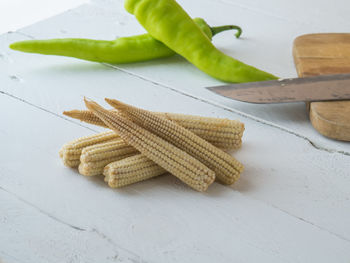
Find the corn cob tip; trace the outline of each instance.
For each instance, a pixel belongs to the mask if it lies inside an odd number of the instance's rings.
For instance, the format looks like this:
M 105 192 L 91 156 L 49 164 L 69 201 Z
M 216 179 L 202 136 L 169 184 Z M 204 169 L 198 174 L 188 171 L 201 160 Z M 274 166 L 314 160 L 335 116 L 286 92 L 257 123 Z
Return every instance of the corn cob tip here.
M 113 99 L 105 98 L 105 101 L 110 105 L 115 108 L 119 110 L 122 110 L 128 107 L 132 107 L 132 106 L 122 102 L 115 99 Z
M 93 112 L 97 117 L 101 119 L 105 125 L 111 128 L 110 117 L 109 115 L 112 114 L 110 111 L 104 108 L 94 101 L 86 98 L 87 97 L 84 97 L 84 101 L 87 108 Z
M 97 109 L 98 111 L 98 109 L 102 107 L 100 106 L 95 102 L 94 101 L 89 99 L 85 97 L 84 98 L 84 102 L 87 108 L 93 112 L 95 113 Z
M 89 102 L 94 102 L 94 101 L 84 96 L 83 100 L 84 98 L 84 102 L 85 104 Z
M 59 157 L 62 158 L 63 158 L 64 150 L 65 150 L 65 146 L 63 146 L 59 151 Z
M 111 106 L 116 109 L 117 112 L 123 116 L 127 118 L 130 113 L 130 110 L 136 110 L 140 109 L 136 107 L 126 103 L 122 102 L 118 100 L 114 99 L 105 98 L 105 101 Z
M 245 126 L 243 122 L 239 122 L 239 123 L 241 127 L 241 128 L 242 133 L 245 129 Z
M 80 118 L 81 112 L 80 110 L 71 110 L 69 111 L 63 111 L 63 115 L 65 115 L 69 117 L 77 119 L 79 116 Z

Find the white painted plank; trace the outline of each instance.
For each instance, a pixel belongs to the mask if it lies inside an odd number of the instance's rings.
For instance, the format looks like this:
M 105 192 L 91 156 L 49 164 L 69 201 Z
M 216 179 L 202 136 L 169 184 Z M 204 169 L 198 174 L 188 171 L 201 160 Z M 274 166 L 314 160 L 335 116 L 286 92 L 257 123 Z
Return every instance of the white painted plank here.
M 336 0 L 331 3 L 327 0 L 321 0 L 316 2 L 299 0 L 291 1 L 286 0 L 278 1 L 241 0 L 217 0 L 247 9 L 258 13 L 262 13 L 271 16 L 284 20 L 301 23 L 307 25 L 313 25 L 321 28 L 325 26 L 324 21 L 329 21 L 333 24 L 344 25 L 350 26 L 350 22 L 347 18 L 347 15 L 350 10 L 348 3 L 342 0 Z
M 92 65 L 86 62 L 86 69 L 74 71 L 71 67 L 59 67 L 54 63 L 50 65 L 49 60 L 34 64 L 29 71 L 24 74 L 19 75 L 23 81 L 11 80 L 8 91 L 15 94 L 19 94 L 21 98 L 28 99 L 43 107 L 45 107 L 54 112 L 60 113 L 63 109 L 78 108 L 83 108 L 82 97 L 85 95 L 91 98 L 97 98 L 101 100 L 105 97 L 115 97 L 149 109 L 197 114 L 203 114 L 207 115 L 233 118 L 240 118 L 237 115 L 207 106 L 203 106 L 196 108 L 195 104 L 189 102 L 185 108 L 183 103 L 189 99 L 170 92 L 165 89 L 161 89 L 157 86 L 132 77 L 123 73 L 105 69 L 99 65 Z M 259 193 L 253 192 L 252 193 L 263 199 L 267 198 L 271 190 L 276 186 L 276 190 L 280 191 L 283 180 L 278 184 L 269 186 L 266 192 Z M 305 166 L 311 176 L 317 176 L 319 168 Z M 346 174 L 347 169 L 345 156 L 343 164 L 340 160 L 339 165 L 341 174 Z M 266 134 L 266 137 L 261 137 L 258 132 L 262 128 L 258 125 L 255 132 L 259 138 L 266 138 L 270 144 L 272 139 L 268 139 L 272 135 Z M 296 215 L 306 209 L 294 207 Z M 94 74 L 86 74 L 87 67 L 93 70 Z M 290 145 L 299 138 L 290 137 Z M 307 191 L 300 196 L 302 201 L 308 194 Z M 260 160 L 261 156 L 257 160 L 257 167 L 261 166 Z M 171 99 L 175 97 L 179 98 L 177 103 Z M 122 85 L 112 85 L 109 83 L 122 83 Z M 209 110 L 203 111 L 202 107 L 208 107 Z M 281 205 L 289 210 L 290 206 Z M 301 177 L 302 181 L 305 175 L 302 172 Z M 280 140 L 283 142 L 285 140 L 283 136 Z M 294 196 L 294 192 L 292 192 L 290 197 Z M 314 206 L 312 201 L 309 206 Z M 152 103 L 155 101 L 159 102 L 156 104 Z M 279 202 L 276 199 L 272 202 Z M 312 147 L 306 143 L 307 147 Z M 270 158 L 274 158 L 273 153 Z M 286 158 L 289 161 L 291 157 Z M 276 171 L 277 174 L 282 171 Z M 343 181 L 341 185 L 348 185 L 343 183 Z M 312 216 L 312 210 L 309 210 Z M 321 217 L 317 220 L 323 220 Z M 51 82 L 56 79 L 55 83 Z M 248 133 L 253 131 L 247 130 Z M 326 161 L 324 164 L 329 165 Z M 213 111 L 217 113 L 213 115 Z M 338 221 L 335 225 L 339 225 Z M 292 151 L 291 156 L 294 156 Z M 284 174 L 284 169 L 281 168 Z
M 261 7 L 254 2 L 249 5 L 256 4 L 256 8 L 248 8 L 240 3 L 236 4 L 226 2 L 202 0 L 198 9 L 198 1 L 179 1 L 192 16 L 201 16 L 206 18 L 209 23 L 215 25 L 233 23 L 241 25 L 244 29 L 242 40 L 235 40 L 232 32 L 227 32 L 214 39 L 214 44 L 230 55 L 282 77 L 291 77 L 296 76 L 291 53 L 292 42 L 295 37 L 302 34 L 314 32 L 323 32 L 346 31 L 348 27 L 347 23 L 337 23 L 337 19 L 321 19 L 319 23 L 303 23 L 309 17 L 322 17 L 319 12 L 313 13 L 302 12 L 303 20 L 292 19 L 292 12 L 288 14 L 283 13 L 287 19 L 283 19 L 270 13 L 278 13 L 277 8 L 285 10 L 280 4 L 273 8 L 274 12 L 257 11 Z M 118 65 L 118 69 L 123 70 L 151 81 L 159 83 L 161 87 L 170 87 L 235 110 L 245 115 L 251 115 L 307 137 L 316 145 L 334 150 L 350 152 L 350 147 L 348 143 L 330 140 L 317 133 L 309 123 L 304 103 L 272 105 L 254 105 L 234 101 L 215 95 L 203 88 L 207 86 L 222 84 L 221 82 L 207 76 L 179 57 L 175 56 L 169 59 L 125 65 Z M 33 37 L 38 38 L 67 37 L 85 37 L 105 39 L 112 39 L 118 36 L 140 33 L 144 31 L 134 18 L 124 10 L 122 1 L 109 2 L 105 1 L 97 4 L 86 5 L 20 31 Z M 73 71 L 73 68 L 87 67 L 85 62 L 66 58 L 44 57 L 36 55 L 21 54 L 10 51 L 5 47 L 12 41 L 25 39 L 29 36 L 4 36 L 7 40 L 2 43 L 4 52 L 17 62 L 14 69 L 9 69 L 10 75 L 33 73 L 33 64 L 49 63 Z M 325 2 L 319 8 L 322 14 L 329 11 L 334 12 L 339 9 L 339 5 L 335 5 L 329 2 L 328 7 Z M 26 63 L 21 70 L 17 67 L 17 63 L 22 63 Z M 345 9 L 349 6 L 349 2 L 341 1 Z M 274 5 L 271 0 L 267 6 Z
M 126 262 L 130 263 L 143 262 L 139 256 L 134 253 L 123 248 L 116 244 L 109 238 L 95 228 L 87 229 L 83 229 L 63 221 L 53 215 L 49 214 L 18 196 L 0 187 L 0 262 L 4 263 L 55 262 L 82 262 L 91 263 L 100 261 L 107 262 Z
M 134 253 L 147 262 L 224 262 L 236 260 L 246 262 L 259 260 L 273 262 L 288 261 L 310 261 L 327 262 L 336 257 L 339 262 L 347 262 L 350 255 L 350 231 L 348 221 L 350 208 L 348 166 L 346 156 L 324 152 L 311 147 L 308 143 L 275 129 L 244 118 L 246 129 L 244 147 L 235 154 L 246 166 L 246 171 L 238 183 L 232 188 L 215 183 L 206 194 L 197 193 L 186 187 L 175 178 L 166 176 L 118 190 L 108 189 L 99 178 L 84 178 L 61 164 L 57 155 L 58 148 L 71 137 L 81 136 L 90 132 L 81 127 L 5 95 L 0 95 L 0 103 L 8 110 L 0 113 L 3 123 L 0 140 L 2 146 L 0 186 L 60 221 L 91 232 L 95 229 L 107 236 L 114 243 Z M 143 95 L 142 102 L 122 91 L 122 98 L 139 106 L 161 110 L 171 108 L 209 116 L 233 117 L 234 115 L 196 100 L 167 91 L 149 92 L 155 88 L 140 85 L 136 92 Z M 26 243 L 5 242 L 5 253 L 11 255 L 22 247 L 26 247 Z M 17 236 L 11 230 L 17 226 L 7 222 L 3 227 L 6 235 L 15 240 Z M 62 230 L 61 240 L 71 239 L 70 229 Z M 40 250 L 35 254 L 27 250 L 34 262 L 40 262 Z M 23 223 L 19 224 L 30 239 L 34 234 Z M 93 250 L 97 257 L 105 260 L 106 254 Z M 76 246 L 79 255 L 87 249 Z M 160 98 L 164 99 L 157 105 L 151 105 Z M 288 147 L 280 142 L 292 141 Z M 51 247 L 53 252 L 59 244 L 55 244 Z M 26 117 L 19 118 L 22 112 Z M 59 260 L 52 256 L 52 261 Z M 108 256 L 114 252 L 108 251 Z
M 62 0 L 56 1 L 34 0 L 30 1 L 24 0 L 2 0 L 0 3 L 0 34 L 10 31 L 14 31 L 15 30 L 34 23 L 47 18 L 67 10 L 67 9 L 75 7 L 83 3 L 87 2 L 87 0 Z

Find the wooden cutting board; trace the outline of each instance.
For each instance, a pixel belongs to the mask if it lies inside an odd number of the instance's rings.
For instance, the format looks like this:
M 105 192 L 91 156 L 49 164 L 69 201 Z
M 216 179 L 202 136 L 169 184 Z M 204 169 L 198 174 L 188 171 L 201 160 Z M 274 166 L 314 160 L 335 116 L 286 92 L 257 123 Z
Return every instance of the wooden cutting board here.
M 299 77 L 303 77 L 327 74 L 350 73 L 350 34 L 346 33 L 323 33 L 321 34 L 310 34 L 299 36 L 294 40 L 293 49 L 293 54 L 294 60 Z M 308 108 L 310 120 L 315 129 L 319 131 L 322 135 L 339 140 L 350 141 L 350 101 L 339 101 L 335 102 L 316 102 L 308 103 L 307 108 Z

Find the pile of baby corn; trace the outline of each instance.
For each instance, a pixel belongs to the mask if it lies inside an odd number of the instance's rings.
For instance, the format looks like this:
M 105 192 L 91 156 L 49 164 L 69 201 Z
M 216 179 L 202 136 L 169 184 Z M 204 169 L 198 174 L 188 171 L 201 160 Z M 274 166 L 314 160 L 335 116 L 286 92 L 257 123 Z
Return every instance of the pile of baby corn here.
M 172 174 L 197 191 L 206 191 L 209 185 L 213 183 L 215 179 L 224 184 L 231 185 L 238 179 L 243 169 L 243 165 L 225 151 L 241 147 L 244 124 L 236 120 L 203 117 L 179 114 L 153 112 L 134 107 L 113 99 L 104 99 L 115 109 L 109 110 L 102 107 L 95 102 L 84 99 L 88 110 L 74 110 L 63 113 L 68 116 L 88 123 L 105 127 L 111 129 L 108 131 L 80 138 L 63 145 L 59 153 L 65 165 L 71 167 L 78 167 L 79 173 L 86 176 L 104 175 L 106 181 L 110 187 L 117 188 L 138 182 L 167 173 Z

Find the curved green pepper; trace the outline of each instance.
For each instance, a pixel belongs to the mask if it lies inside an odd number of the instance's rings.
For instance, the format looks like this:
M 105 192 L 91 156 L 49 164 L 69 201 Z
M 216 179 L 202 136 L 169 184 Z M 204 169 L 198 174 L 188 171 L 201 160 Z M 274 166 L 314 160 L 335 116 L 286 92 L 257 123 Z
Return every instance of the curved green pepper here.
M 231 82 L 241 82 L 262 81 L 266 80 L 277 79 L 277 77 L 273 75 L 255 68 L 226 55 L 214 47 L 214 46 L 175 0 L 125 0 L 125 7 L 127 11 L 134 15 L 143 27 L 155 38 L 162 42 L 176 52 L 184 57 L 198 68 L 211 76 L 224 81 Z
M 36 53 L 48 55 L 58 55 L 72 57 L 95 62 L 118 63 L 127 63 L 143 61 L 171 56 L 175 54 L 175 52 L 159 41 L 155 39 L 149 34 L 143 34 L 129 37 L 122 37 L 112 41 L 73 38 L 41 40 L 31 40 L 15 42 L 10 45 L 10 48 L 15 50 L 32 53 Z M 198 29 L 203 31 L 208 41 L 216 34 L 225 30 L 234 29 L 238 30 L 236 36 L 239 37 L 241 33 L 240 27 L 234 26 L 209 27 L 207 23 L 202 18 L 194 18 L 195 25 Z

